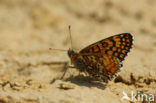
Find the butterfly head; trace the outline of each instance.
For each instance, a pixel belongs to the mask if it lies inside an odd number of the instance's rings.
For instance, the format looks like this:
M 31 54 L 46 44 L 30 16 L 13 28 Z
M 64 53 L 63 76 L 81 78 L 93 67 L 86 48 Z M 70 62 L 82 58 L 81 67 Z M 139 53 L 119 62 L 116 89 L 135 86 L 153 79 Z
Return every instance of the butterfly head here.
M 71 49 L 69 48 L 68 52 L 68 56 L 71 57 L 77 54 L 76 53 L 73 49 Z

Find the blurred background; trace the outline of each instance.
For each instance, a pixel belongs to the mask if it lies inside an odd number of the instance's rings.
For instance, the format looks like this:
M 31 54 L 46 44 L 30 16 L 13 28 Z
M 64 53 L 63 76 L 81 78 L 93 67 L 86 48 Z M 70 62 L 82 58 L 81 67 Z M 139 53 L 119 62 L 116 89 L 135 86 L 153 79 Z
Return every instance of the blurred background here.
M 132 34 L 134 38 L 134 43 L 133 47 L 131 51 L 126 58 L 124 62 L 124 69 L 121 73 L 121 76 L 128 80 L 130 79 L 130 74 L 133 73 L 137 77 L 147 78 L 151 78 L 156 81 L 156 63 L 155 65 L 156 57 L 156 1 L 154 0 L 87 0 L 0 0 L 0 75 L 1 93 L 4 92 L 2 88 L 5 83 L 12 83 L 19 82 L 16 84 L 20 84 L 23 91 L 23 86 L 28 80 L 32 82 L 31 87 L 29 84 L 28 88 L 33 90 L 43 84 L 49 86 L 49 83 L 56 77 L 60 77 L 62 74 L 62 70 L 64 63 L 69 62 L 69 59 L 66 52 L 56 51 L 50 51 L 49 48 L 62 49 L 68 50 L 70 48 L 70 44 L 68 26 L 71 25 L 72 38 L 73 42 L 74 49 L 78 51 L 88 45 L 97 41 L 116 34 L 123 33 L 127 32 Z M 5 98 L 9 93 L 1 97 Z M 8 92 L 10 89 L 12 87 L 7 87 Z M 69 74 L 70 75 L 74 74 L 71 71 Z M 16 95 L 10 95 L 12 98 Z M 152 92 L 153 88 L 149 87 Z M 104 99 L 97 99 L 99 101 Z M 77 99 L 73 99 L 74 102 Z M 19 91 L 22 89 L 20 87 Z
M 60 48 L 64 48 L 69 49 L 69 40 L 67 40 L 68 32 L 68 25 L 72 25 L 72 34 L 73 44 L 75 48 L 80 49 L 91 43 L 109 36 L 125 32 L 129 32 L 136 36 L 135 39 L 138 39 L 135 44 L 137 46 L 149 44 L 148 42 L 149 36 L 155 37 L 156 29 L 155 31 L 156 23 L 156 12 L 155 14 L 156 6 L 155 8 L 156 2 L 153 0 L 140 0 L 136 1 L 130 0 L 132 1 L 118 0 L 98 0 L 94 1 L 86 0 L 58 0 L 30 0 L 0 0 L 0 27 L 1 33 L 0 42 L 0 48 L 3 50 L 9 50 L 17 52 L 35 51 L 35 52 L 39 51 L 43 51 L 50 47 Z M 146 40 L 142 43 L 138 43 L 139 38 L 143 38 Z M 140 37 L 137 36 L 140 35 Z

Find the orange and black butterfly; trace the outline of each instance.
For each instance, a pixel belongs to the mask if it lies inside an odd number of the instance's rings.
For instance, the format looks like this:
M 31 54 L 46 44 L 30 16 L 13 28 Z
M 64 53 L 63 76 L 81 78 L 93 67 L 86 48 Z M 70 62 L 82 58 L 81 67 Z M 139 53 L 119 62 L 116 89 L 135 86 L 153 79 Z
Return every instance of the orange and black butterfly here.
M 75 68 L 82 72 L 88 73 L 90 76 L 97 77 L 101 79 L 105 82 L 109 82 L 107 81 L 113 79 L 120 70 L 120 69 L 122 66 L 122 62 L 127 55 L 127 54 L 130 50 L 132 46 L 133 39 L 131 34 L 129 33 L 120 33 L 122 34 L 115 35 L 99 41 L 88 46 L 83 49 L 79 52 L 75 52 L 74 50 L 70 49 L 68 51 L 68 55 L 70 58 L 71 62 Z M 62 77 L 63 78 L 66 72 L 67 71 L 65 71 Z

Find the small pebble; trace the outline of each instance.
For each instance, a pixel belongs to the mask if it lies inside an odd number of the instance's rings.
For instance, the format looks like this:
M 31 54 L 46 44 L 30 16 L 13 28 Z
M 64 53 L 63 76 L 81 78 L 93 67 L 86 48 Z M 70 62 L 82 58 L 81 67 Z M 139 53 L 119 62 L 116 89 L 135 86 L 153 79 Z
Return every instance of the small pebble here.
M 61 83 L 59 88 L 62 89 L 68 90 L 69 89 L 74 89 L 75 87 L 75 85 L 74 84 L 66 83 Z

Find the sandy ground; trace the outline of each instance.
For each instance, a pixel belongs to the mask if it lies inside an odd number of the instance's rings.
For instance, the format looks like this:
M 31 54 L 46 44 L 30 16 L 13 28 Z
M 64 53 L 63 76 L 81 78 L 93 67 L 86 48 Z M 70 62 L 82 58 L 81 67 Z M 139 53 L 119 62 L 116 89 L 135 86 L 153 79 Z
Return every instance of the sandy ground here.
M 132 101 L 132 94 L 139 94 L 138 91 L 142 94 L 147 94 L 150 100 L 155 99 L 154 103 L 156 103 L 156 0 L 86 0 L 0 0 L 0 103 L 136 103 L 150 103 L 143 101 L 139 101 L 137 97 L 136 101 Z M 70 46 L 68 36 L 68 25 L 72 25 L 72 34 L 73 46 L 75 50 L 80 50 L 88 45 L 104 38 L 117 34 L 127 32 L 131 33 L 134 37 L 134 43 L 133 47 L 123 63 L 123 67 L 121 73 L 115 80 L 108 83 L 107 84 L 99 81 L 92 81 L 92 78 L 81 75 L 74 69 L 69 69 L 63 81 L 59 79 L 63 73 L 65 65 L 70 61 L 66 52 L 60 51 L 50 51 L 49 48 L 63 49 L 67 50 Z M 130 98 L 130 100 L 122 99 L 124 91 Z

